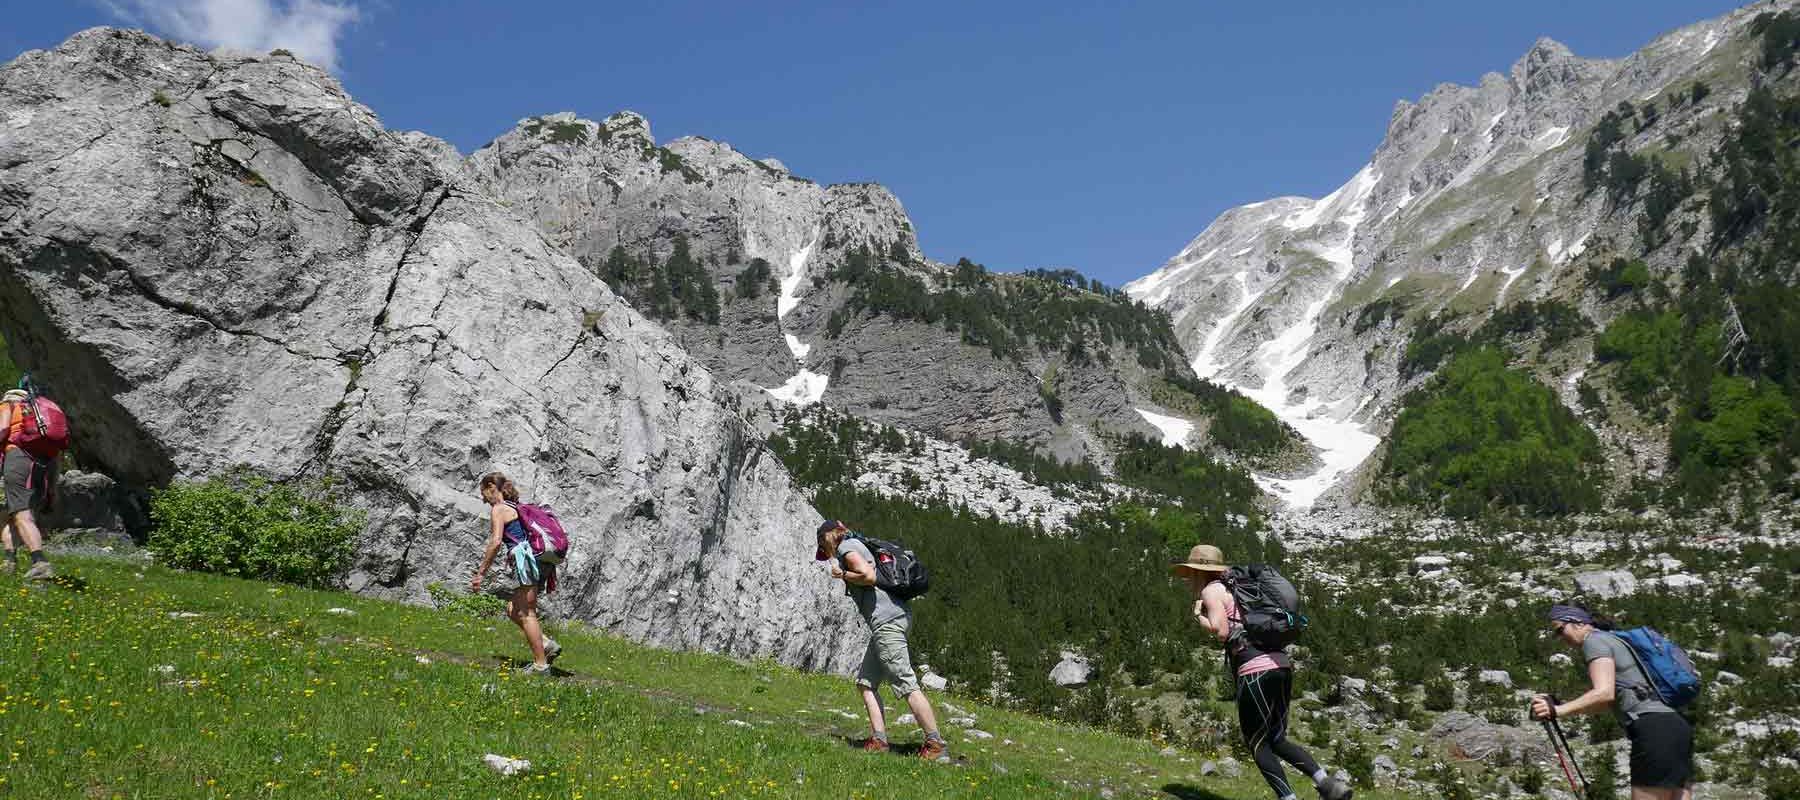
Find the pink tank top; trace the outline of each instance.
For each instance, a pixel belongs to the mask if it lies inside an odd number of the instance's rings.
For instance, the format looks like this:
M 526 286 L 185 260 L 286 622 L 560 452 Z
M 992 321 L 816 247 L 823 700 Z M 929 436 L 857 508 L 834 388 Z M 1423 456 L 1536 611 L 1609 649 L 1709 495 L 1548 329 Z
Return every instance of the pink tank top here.
M 1282 667 L 1271 654 L 1264 653 L 1246 661 L 1239 666 L 1236 674 L 1241 677 L 1278 669 Z M 1225 607 L 1227 619 L 1232 623 L 1242 625 L 1242 619 L 1234 599 L 1228 599 Z

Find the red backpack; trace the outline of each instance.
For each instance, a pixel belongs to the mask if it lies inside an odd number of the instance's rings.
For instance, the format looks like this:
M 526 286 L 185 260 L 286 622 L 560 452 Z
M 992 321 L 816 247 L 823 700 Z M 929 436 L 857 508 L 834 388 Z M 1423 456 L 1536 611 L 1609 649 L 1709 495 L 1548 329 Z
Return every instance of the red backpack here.
M 66 416 L 60 406 L 28 384 L 26 400 L 14 402 L 10 425 L 6 433 L 6 445 L 16 446 L 40 459 L 55 460 L 67 449 L 69 442 L 69 429 Z

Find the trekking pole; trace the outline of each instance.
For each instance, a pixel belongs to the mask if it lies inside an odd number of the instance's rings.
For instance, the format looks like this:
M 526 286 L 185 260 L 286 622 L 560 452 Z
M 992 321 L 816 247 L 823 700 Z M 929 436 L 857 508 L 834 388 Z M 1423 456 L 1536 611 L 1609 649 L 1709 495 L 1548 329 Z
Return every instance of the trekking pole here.
M 1583 799 L 1590 796 L 1586 779 L 1575 762 L 1572 750 L 1554 715 L 1556 700 L 1553 695 L 1545 695 L 1552 712 L 1551 718 L 1540 721 L 1558 758 L 1559 763 L 1572 792 Z M 1580 776 L 1580 787 L 1577 786 L 1577 776 Z
M 1546 720 L 1542 724 L 1546 733 L 1558 758 L 1559 763 L 1572 792 L 1584 797 L 1576 783 L 1575 775 L 1571 772 L 1569 761 L 1564 755 L 1564 751 L 1551 727 L 1551 723 Z
M 1563 751 L 1567 753 L 1569 765 L 1573 767 L 1576 776 L 1580 781 L 1582 788 L 1582 794 L 1583 798 L 1591 796 L 1591 789 L 1587 780 L 1574 756 L 1572 748 L 1557 719 L 1553 716 L 1549 723 L 1556 736 L 1561 740 Z M 1554 698 L 1552 702 L 1554 707 Z

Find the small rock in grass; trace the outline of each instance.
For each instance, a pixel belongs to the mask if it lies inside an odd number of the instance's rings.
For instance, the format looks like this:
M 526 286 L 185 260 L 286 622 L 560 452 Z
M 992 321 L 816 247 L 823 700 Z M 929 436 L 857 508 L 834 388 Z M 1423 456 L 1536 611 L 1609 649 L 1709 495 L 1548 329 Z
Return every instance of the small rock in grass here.
M 1200 774 L 1203 776 L 1211 776 L 1219 773 L 1219 766 L 1214 762 L 1209 760 L 1202 763 L 1200 767 Z
M 977 729 L 971 728 L 964 731 L 964 736 L 971 739 L 984 740 L 993 738 L 993 734 Z
M 743 720 L 731 719 L 726 722 L 726 724 L 736 727 L 749 728 L 753 727 L 751 724 Z
M 959 716 L 957 717 L 952 717 L 947 720 L 947 724 L 958 727 L 970 728 L 976 726 L 976 721 L 973 717 Z
M 490 753 L 483 756 L 483 761 L 493 770 L 505 776 L 512 776 L 529 772 L 531 765 L 529 761 L 521 759 L 514 759 Z
M 1164 757 L 1174 757 L 1179 755 L 1179 750 L 1173 746 L 1169 746 L 1162 749 L 1158 754 Z
M 417 655 L 415 658 L 416 663 L 423 665 L 428 665 L 432 663 L 432 660 L 426 656 L 422 655 Z
M 187 619 L 193 619 L 202 616 L 201 614 L 194 612 L 182 611 L 168 612 L 169 618 L 178 620 Z
M 333 607 L 326 610 L 326 613 L 341 615 L 352 616 L 356 614 L 355 611 L 347 608 L 339 607 Z
M 909 725 L 916 724 L 916 719 L 913 714 L 909 713 L 902 715 L 895 719 L 895 723 L 901 725 Z

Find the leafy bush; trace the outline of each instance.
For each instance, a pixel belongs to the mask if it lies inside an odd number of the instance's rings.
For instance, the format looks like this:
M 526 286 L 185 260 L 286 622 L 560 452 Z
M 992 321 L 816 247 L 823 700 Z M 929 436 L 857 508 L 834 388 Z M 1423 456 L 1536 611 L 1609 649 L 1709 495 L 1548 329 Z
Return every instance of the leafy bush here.
M 431 582 L 426 588 L 434 606 L 440 610 L 481 618 L 493 617 L 505 613 L 506 602 L 497 596 L 485 593 L 473 593 L 451 588 L 440 582 Z
M 1527 375 L 1507 368 L 1503 355 L 1494 348 L 1482 348 L 1457 356 L 1430 384 L 1402 399 L 1402 410 L 1392 430 L 1382 472 L 1388 481 L 1387 494 L 1390 500 L 1440 507 L 1449 514 L 1472 517 L 1492 504 L 1522 508 L 1536 513 L 1557 514 L 1596 508 L 1600 499 L 1594 466 L 1600 459 L 1598 440 L 1550 391 Z
M 1439 712 L 1444 712 L 1452 710 L 1455 704 L 1454 688 L 1446 676 L 1438 675 L 1424 685 L 1424 707 L 1429 710 Z
M 1640 259 L 1627 259 L 1621 257 L 1613 259 L 1606 267 L 1590 266 L 1586 274 L 1588 282 L 1608 299 L 1612 299 L 1624 294 L 1636 292 L 1649 286 L 1652 280 L 1647 264 Z
M 148 549 L 169 566 L 262 580 L 273 580 L 309 586 L 331 585 L 351 560 L 353 541 L 364 525 L 364 513 L 341 506 L 342 499 L 327 482 L 292 484 L 271 481 L 241 469 L 199 482 L 179 482 L 153 494 L 150 511 L 154 527 L 148 539 Z
M 1601 362 L 1618 362 L 1622 366 L 1614 384 L 1625 398 L 1641 409 L 1647 409 L 1672 377 L 1682 337 L 1682 320 L 1672 311 L 1653 312 L 1645 310 L 1635 310 L 1616 319 L 1595 339 L 1595 355 Z

